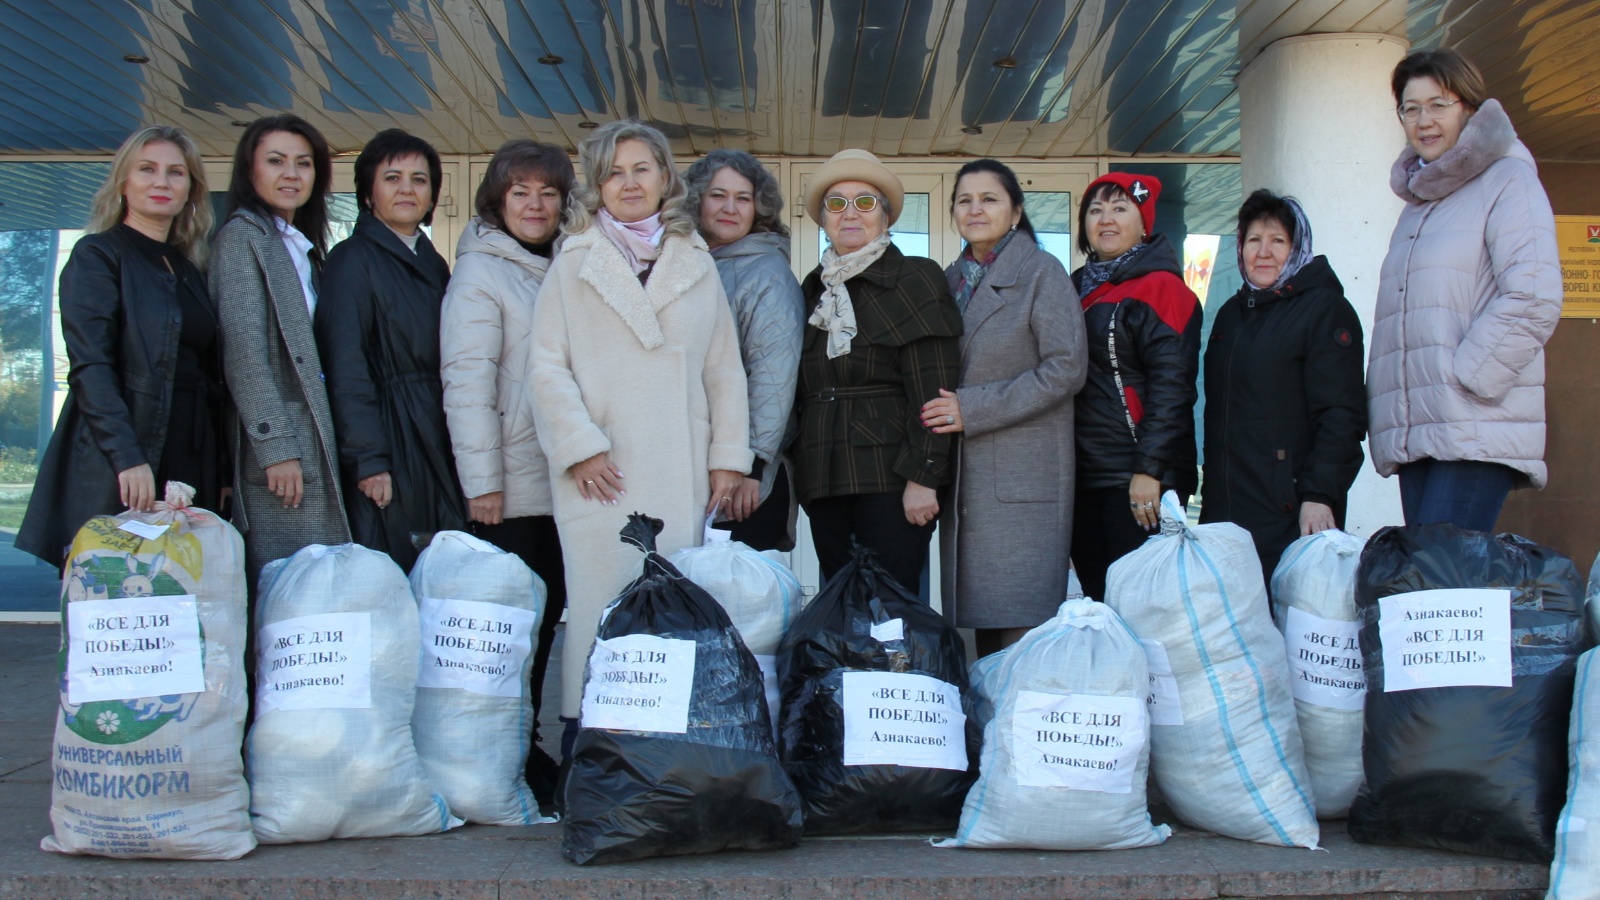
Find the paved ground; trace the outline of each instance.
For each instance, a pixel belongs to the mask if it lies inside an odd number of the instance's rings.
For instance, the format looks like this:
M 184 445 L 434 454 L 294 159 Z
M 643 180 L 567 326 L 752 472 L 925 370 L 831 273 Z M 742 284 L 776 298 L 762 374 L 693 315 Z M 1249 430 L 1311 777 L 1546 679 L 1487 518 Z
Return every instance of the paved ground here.
M 1322 897 L 1541 897 L 1548 876 L 1545 867 L 1448 853 L 1355 845 L 1337 822 L 1325 824 L 1322 852 L 1267 847 L 1182 829 L 1161 848 L 1102 853 L 936 850 L 921 835 L 809 839 L 797 850 L 663 859 L 588 868 L 568 864 L 560 854 L 560 825 L 513 828 L 471 827 L 432 837 L 341 841 L 260 848 L 241 860 L 229 862 L 120 861 L 48 854 L 37 848 L 49 825 L 51 731 L 55 715 L 57 630 L 51 626 L 0 625 L 0 850 L 0 898 L 47 897 L 146 900 L 213 898 L 514 898 L 579 897 L 600 900 L 779 897 L 791 900 L 862 898 L 1195 898 L 1273 896 Z

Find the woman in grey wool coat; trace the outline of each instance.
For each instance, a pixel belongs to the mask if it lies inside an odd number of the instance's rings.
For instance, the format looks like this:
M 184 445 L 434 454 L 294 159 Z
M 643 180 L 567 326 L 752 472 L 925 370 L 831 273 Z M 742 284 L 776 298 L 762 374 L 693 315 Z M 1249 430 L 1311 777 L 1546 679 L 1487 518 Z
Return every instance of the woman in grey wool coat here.
M 350 534 L 336 476 L 338 472 L 333 422 L 312 327 L 321 262 L 326 253 L 327 197 L 331 178 L 331 155 L 323 135 L 298 116 L 282 115 L 257 120 L 246 129 L 237 148 L 227 198 L 227 215 L 213 243 L 209 288 L 221 318 L 224 373 L 238 414 L 231 431 L 236 489 L 234 519 L 245 538 L 247 571 L 253 589 L 263 566 L 309 545 L 347 543 Z
M 1024 210 L 1023 192 L 1014 173 L 1000 162 L 982 158 L 959 169 L 950 212 L 968 247 L 945 272 L 963 317 L 960 385 L 923 405 L 923 424 L 939 434 L 961 434 L 956 481 L 946 491 L 941 537 L 943 611 L 956 626 L 975 628 L 979 655 L 1000 651 L 1052 616 L 1066 595 L 1072 530 L 1075 448 L 1073 399 L 1086 380 L 1087 356 L 1082 312 L 1066 269 L 1040 246 Z

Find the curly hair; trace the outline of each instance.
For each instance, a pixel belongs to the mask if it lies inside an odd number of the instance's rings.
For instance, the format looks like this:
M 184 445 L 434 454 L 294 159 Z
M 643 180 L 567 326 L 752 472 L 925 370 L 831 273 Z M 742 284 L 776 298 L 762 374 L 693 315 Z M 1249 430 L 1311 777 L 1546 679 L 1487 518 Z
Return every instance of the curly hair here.
M 569 197 L 562 232 L 568 236 L 588 231 L 601 207 L 600 185 L 609 177 L 619 143 L 634 140 L 644 143 L 650 150 L 657 164 L 663 168 L 666 178 L 660 212 L 660 223 L 666 235 L 692 236 L 696 232 L 695 220 L 685 205 L 686 187 L 676 169 L 667 139 L 659 130 L 633 119 L 623 119 L 599 127 L 580 145 L 579 152 L 585 183 L 574 190 Z
M 563 208 L 574 188 L 576 174 L 565 150 L 550 144 L 540 143 L 528 138 L 515 138 L 504 143 L 492 157 L 475 196 L 475 211 L 484 223 L 501 230 L 505 229 L 503 216 L 506 196 L 513 184 L 524 178 L 532 178 L 559 191 Z
M 189 180 L 188 201 L 172 222 L 168 242 L 199 267 L 203 268 L 209 250 L 208 237 L 214 222 L 201 154 L 195 141 L 183 130 L 174 126 L 157 124 L 145 127 L 130 135 L 121 145 L 113 159 L 109 175 L 93 197 L 88 231 L 97 233 L 110 230 L 126 218 L 127 212 L 124 188 L 140 151 L 150 143 L 165 142 L 177 147 L 183 157 Z
M 733 149 L 715 149 L 689 167 L 684 174 L 687 189 L 686 206 L 698 225 L 703 195 L 709 188 L 718 171 L 729 167 L 751 183 L 755 212 L 751 233 L 768 231 L 788 238 L 790 231 L 781 218 L 784 200 L 776 178 L 753 156 L 745 151 Z

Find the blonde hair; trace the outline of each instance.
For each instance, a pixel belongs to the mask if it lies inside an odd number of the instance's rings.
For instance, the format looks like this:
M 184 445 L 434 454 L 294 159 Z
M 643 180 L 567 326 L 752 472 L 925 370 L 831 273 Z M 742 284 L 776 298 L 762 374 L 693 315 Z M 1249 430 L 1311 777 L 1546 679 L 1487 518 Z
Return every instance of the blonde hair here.
M 658 130 L 631 118 L 609 123 L 597 129 L 579 146 L 579 157 L 586 181 L 569 195 L 562 232 L 567 235 L 575 235 L 590 229 L 602 204 L 599 186 L 610 174 L 618 143 L 636 139 L 648 146 L 657 164 L 663 168 L 667 179 L 663 192 L 660 219 L 665 235 L 692 236 L 696 231 L 695 220 L 686 204 L 687 188 L 675 167 L 667 138 Z
M 168 125 L 150 125 L 132 134 L 121 145 L 113 159 L 110 173 L 93 198 L 88 230 L 96 233 L 108 231 L 125 220 L 127 212 L 124 188 L 139 153 L 149 143 L 162 142 L 172 144 L 180 150 L 189 176 L 188 200 L 173 221 L 167 241 L 198 267 L 204 266 L 208 250 L 208 238 L 213 222 L 210 199 L 199 149 L 194 140 L 180 128 Z

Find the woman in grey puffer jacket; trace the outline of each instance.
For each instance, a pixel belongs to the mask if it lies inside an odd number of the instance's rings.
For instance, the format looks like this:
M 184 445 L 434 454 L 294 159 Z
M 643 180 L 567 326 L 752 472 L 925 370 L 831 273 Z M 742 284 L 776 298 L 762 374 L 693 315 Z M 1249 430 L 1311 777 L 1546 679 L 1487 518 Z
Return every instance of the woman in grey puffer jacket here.
M 1377 470 L 1385 476 L 1398 472 L 1406 524 L 1449 522 L 1466 529 L 1490 532 L 1512 487 L 1545 485 L 1544 346 L 1560 319 L 1562 287 L 1552 211 L 1533 162 L 1498 102 L 1487 98 L 1482 76 L 1471 62 L 1452 50 L 1410 54 L 1393 71 L 1392 86 L 1409 144 L 1391 169 L 1391 188 L 1406 201 L 1381 270 L 1368 379 L 1371 454 Z
M 790 437 L 806 302 L 789 267 L 789 231 L 780 218 L 783 202 L 776 180 L 753 156 L 742 151 L 718 149 L 693 164 L 685 174 L 689 192 L 686 205 L 696 216 L 697 226 L 709 245 L 737 324 L 742 358 L 747 373 L 752 450 L 755 454 L 754 469 L 731 499 L 732 508 L 722 512 L 733 521 L 732 538 L 757 549 L 792 550 L 795 513 L 787 469 L 779 458 Z

